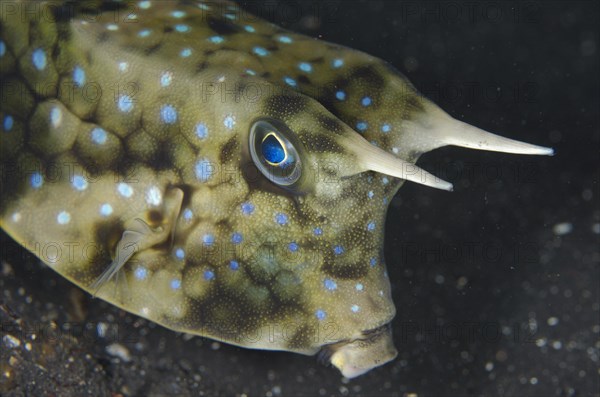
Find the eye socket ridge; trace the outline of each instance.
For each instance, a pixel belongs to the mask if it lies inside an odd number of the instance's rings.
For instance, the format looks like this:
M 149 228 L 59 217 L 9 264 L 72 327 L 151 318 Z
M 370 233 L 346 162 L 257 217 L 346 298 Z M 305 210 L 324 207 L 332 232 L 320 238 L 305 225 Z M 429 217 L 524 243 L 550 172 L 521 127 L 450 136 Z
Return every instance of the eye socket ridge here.
M 282 122 L 274 119 L 259 119 L 252 124 L 249 136 L 249 146 L 251 157 L 255 165 L 263 175 L 272 182 L 282 187 L 290 188 L 294 188 L 302 176 L 302 163 L 300 154 L 301 146 L 293 132 Z

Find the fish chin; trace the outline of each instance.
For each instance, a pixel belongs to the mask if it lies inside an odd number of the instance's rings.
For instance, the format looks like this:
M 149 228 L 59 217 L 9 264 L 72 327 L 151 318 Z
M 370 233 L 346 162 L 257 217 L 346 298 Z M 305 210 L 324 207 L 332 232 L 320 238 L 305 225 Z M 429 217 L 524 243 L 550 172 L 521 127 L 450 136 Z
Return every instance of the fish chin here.
M 344 377 L 351 379 L 359 376 L 396 358 L 398 353 L 393 343 L 390 324 L 387 324 L 372 331 L 364 332 L 362 336 L 354 340 L 341 342 L 326 347 L 329 351 L 331 364 L 338 368 Z

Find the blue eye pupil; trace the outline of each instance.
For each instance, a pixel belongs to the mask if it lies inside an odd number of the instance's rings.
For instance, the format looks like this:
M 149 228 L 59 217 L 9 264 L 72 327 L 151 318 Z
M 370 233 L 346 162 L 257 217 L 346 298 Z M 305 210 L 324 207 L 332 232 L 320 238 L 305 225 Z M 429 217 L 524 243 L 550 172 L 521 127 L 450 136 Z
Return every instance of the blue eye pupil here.
M 262 153 L 265 159 L 269 162 L 273 164 L 278 164 L 285 160 L 286 155 L 283 147 L 279 141 L 274 135 L 270 134 L 263 140 L 261 148 Z

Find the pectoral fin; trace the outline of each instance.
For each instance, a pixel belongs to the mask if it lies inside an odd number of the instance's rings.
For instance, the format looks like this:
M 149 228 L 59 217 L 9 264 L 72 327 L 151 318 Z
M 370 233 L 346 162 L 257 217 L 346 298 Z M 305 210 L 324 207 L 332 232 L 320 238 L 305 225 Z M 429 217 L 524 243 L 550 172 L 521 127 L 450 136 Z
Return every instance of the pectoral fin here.
M 169 244 L 172 245 L 175 231 L 176 222 L 181 209 L 181 204 L 183 197 L 183 193 L 181 189 L 176 188 L 168 192 L 163 205 L 163 212 L 167 212 L 159 218 L 165 220 L 157 225 L 150 226 L 152 216 L 146 211 L 139 217 L 134 218 L 125 223 L 125 230 L 116 247 L 113 261 L 109 264 L 107 268 L 94 282 L 89 288 L 95 296 L 101 288 L 111 280 L 136 253 L 144 250 L 168 240 Z M 155 214 L 157 210 L 152 210 Z M 149 219 L 147 221 L 141 218 Z

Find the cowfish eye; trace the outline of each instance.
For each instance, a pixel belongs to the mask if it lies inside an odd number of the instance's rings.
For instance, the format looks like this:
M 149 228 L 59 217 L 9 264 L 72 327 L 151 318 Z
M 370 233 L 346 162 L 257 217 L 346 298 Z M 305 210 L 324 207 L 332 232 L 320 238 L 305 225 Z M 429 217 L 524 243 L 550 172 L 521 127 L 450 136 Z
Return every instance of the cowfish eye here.
M 261 145 L 262 154 L 264 158 L 268 164 L 273 166 L 277 166 L 281 164 L 285 164 L 288 154 L 284 147 L 285 143 L 273 132 L 269 132 L 263 139 Z
M 297 182 L 301 175 L 301 162 L 297 147 L 293 142 L 293 133 L 284 125 L 274 120 L 258 120 L 252 126 L 250 131 L 249 142 L 250 153 L 254 163 L 264 176 L 274 183 L 283 187 L 290 187 Z

